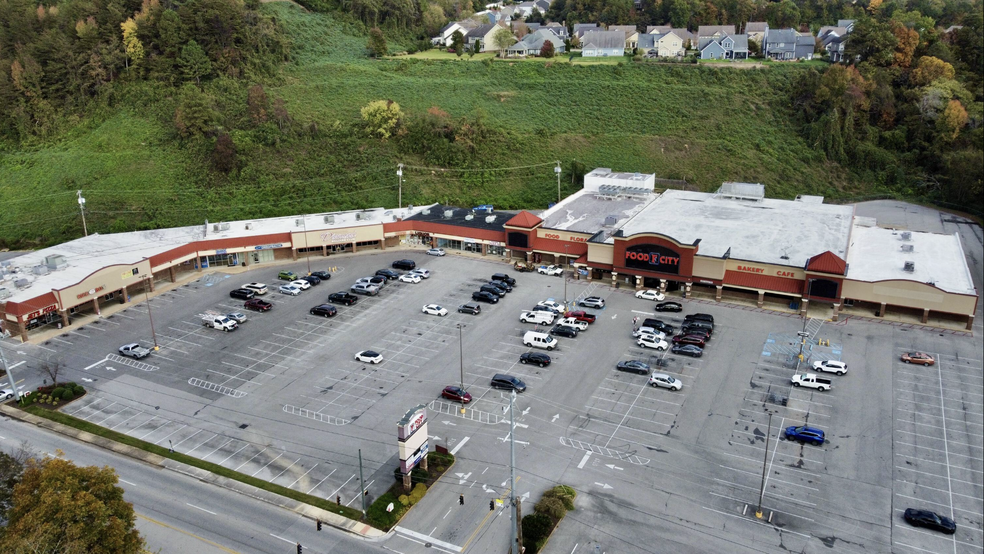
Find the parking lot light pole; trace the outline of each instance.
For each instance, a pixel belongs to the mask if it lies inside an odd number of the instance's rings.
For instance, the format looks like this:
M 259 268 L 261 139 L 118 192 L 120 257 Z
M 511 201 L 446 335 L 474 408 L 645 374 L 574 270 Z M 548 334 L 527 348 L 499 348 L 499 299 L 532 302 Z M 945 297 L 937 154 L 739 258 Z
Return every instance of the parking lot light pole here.
M 554 170 L 557 177 L 558 197 L 558 204 L 561 200 L 561 192 L 560 179 L 562 170 L 561 169 L 560 161 L 557 161 Z
M 82 194 L 82 190 L 77 190 L 78 203 L 80 207 L 80 210 L 82 219 L 84 234 L 87 238 L 87 228 L 85 219 L 84 214 L 84 206 L 86 201 Z
M 154 344 L 154 350 L 158 351 L 160 348 L 157 341 L 155 329 L 153 320 L 152 316 L 151 307 L 149 296 L 149 289 L 152 283 L 151 281 L 151 277 L 145 274 L 144 277 L 147 281 L 147 284 L 145 288 L 145 294 L 146 302 L 152 333 Z
M 402 209 L 402 184 L 403 168 L 404 164 L 398 164 L 398 169 L 396 173 L 398 177 L 399 192 L 398 195 L 398 205 L 399 209 Z
M 464 392 L 463 373 L 463 360 L 462 337 L 462 324 L 458 323 L 457 326 L 459 333 L 459 356 L 460 378 L 460 386 L 462 391 Z M 463 401 L 460 409 L 462 414 L 465 414 L 465 409 Z
M 0 346 L 0 362 L 7 373 L 11 389 L 13 392 L 17 401 L 20 402 L 22 397 L 19 390 L 17 389 L 13 373 L 4 356 L 2 346 Z M 0 334 L 0 340 L 10 335 L 5 331 Z
M 767 468 L 768 463 L 769 441 L 771 430 L 772 413 L 769 412 L 769 423 L 766 435 L 765 456 L 763 463 L 762 481 L 760 488 L 760 495 L 757 508 L 755 514 L 756 518 L 762 519 L 763 515 L 762 507 L 762 503 L 764 495 L 764 490 Z
M 562 275 L 564 282 L 564 297 L 565 309 L 567 306 L 568 301 L 567 294 L 567 282 L 566 271 Z M 564 262 L 565 266 L 569 266 L 569 244 L 564 244 L 565 251 L 565 255 Z

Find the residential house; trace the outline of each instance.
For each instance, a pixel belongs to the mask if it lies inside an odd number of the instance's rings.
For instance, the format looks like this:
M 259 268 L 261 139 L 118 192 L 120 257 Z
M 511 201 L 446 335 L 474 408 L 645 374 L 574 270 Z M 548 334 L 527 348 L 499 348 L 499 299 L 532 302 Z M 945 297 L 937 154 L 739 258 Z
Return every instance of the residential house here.
M 735 60 L 748 58 L 748 42 L 747 35 L 743 34 L 728 35 L 716 35 L 710 38 L 704 37 L 700 38 L 698 47 L 701 59 L 730 59 Z
M 799 33 L 792 28 L 784 29 L 770 29 L 766 37 L 766 41 L 763 47 L 763 56 L 775 60 L 785 60 L 812 59 L 815 47 L 815 39 L 811 33 Z
M 526 26 L 529 35 L 536 32 L 541 29 L 541 23 L 525 22 L 520 22 L 521 24 Z M 516 27 L 514 24 L 514 30 Z
M 634 50 L 637 46 L 639 34 L 637 28 L 633 25 L 613 25 L 608 28 L 609 31 L 620 31 L 625 33 L 625 49 L 630 50 Z
M 541 15 L 545 15 L 550 6 L 550 2 L 546 0 L 536 0 L 534 3 L 534 7 L 539 11 Z
M 533 33 L 527 35 L 522 39 L 507 50 L 507 56 L 538 56 L 545 42 L 552 42 L 555 54 L 560 54 L 565 52 L 565 46 L 564 41 L 550 30 L 541 29 Z
M 466 43 L 469 48 L 474 47 L 475 41 L 480 41 L 480 52 L 494 51 L 498 50 L 492 39 L 496 31 L 505 27 L 498 24 L 487 24 L 480 25 L 469 31 L 465 38 Z
M 849 31 L 847 27 L 831 26 L 825 26 L 820 28 L 817 35 L 817 39 L 820 43 L 822 49 L 827 52 L 831 62 L 841 62 L 844 58 L 845 45 L 848 39 Z
M 661 34 L 643 34 L 639 35 L 639 45 L 638 47 L 644 56 L 649 58 L 662 57 L 666 58 L 681 57 L 685 55 L 685 47 L 684 40 L 672 31 Z
M 838 27 L 842 27 L 846 28 L 848 35 L 853 31 L 855 20 L 851 19 L 845 19 L 843 20 L 838 20 L 837 25 Z
M 582 40 L 585 33 L 591 31 L 596 31 L 600 30 L 600 29 L 597 23 L 592 23 L 588 24 L 573 24 L 573 35 Z
M 767 22 L 747 22 L 745 29 L 745 33 L 748 37 L 748 41 L 753 41 L 761 46 L 765 41 L 765 35 L 768 33 L 769 27 Z
M 698 50 L 699 48 L 699 43 L 700 39 L 718 37 L 726 35 L 736 35 L 736 30 L 734 25 L 702 25 L 698 27 L 697 37 L 698 39 Z
M 693 33 L 686 29 L 682 28 L 673 28 L 668 25 L 661 26 L 648 26 L 646 34 L 664 35 L 671 32 L 683 41 L 683 49 L 685 50 L 692 47 L 697 44 L 697 37 Z
M 624 55 L 625 34 L 621 31 L 599 31 L 588 31 L 582 36 L 581 41 L 582 57 L 603 57 L 616 56 L 620 57 Z
M 442 45 L 446 47 L 451 45 L 454 32 L 459 32 L 463 35 L 467 34 L 469 30 L 460 23 L 458 22 L 450 22 L 441 29 L 437 37 L 433 37 L 431 40 L 433 45 Z
M 535 6 L 533 1 L 530 0 L 519 3 L 521 4 L 514 6 L 514 11 L 512 15 L 514 19 L 524 19 L 532 14 L 533 10 Z
M 555 34 L 562 39 L 567 39 L 570 35 L 566 26 L 556 22 L 550 22 L 545 24 L 543 28 L 551 31 Z

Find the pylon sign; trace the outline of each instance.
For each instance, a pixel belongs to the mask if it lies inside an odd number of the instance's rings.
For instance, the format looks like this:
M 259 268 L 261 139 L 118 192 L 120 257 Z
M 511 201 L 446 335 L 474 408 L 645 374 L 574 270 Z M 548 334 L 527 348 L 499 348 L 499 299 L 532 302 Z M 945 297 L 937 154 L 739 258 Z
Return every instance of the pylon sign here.
M 426 406 L 421 404 L 407 412 L 398 423 L 398 442 L 401 472 L 407 474 L 425 457 L 429 449 L 428 440 L 427 415 Z

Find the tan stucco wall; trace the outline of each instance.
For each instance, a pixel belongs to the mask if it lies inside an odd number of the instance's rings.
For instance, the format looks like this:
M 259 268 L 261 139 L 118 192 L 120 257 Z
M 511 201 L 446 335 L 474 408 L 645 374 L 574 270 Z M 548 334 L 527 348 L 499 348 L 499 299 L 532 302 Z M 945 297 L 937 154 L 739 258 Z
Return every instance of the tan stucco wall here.
M 610 245 L 593 243 L 588 243 L 588 262 L 591 263 L 591 262 L 601 264 L 613 264 L 614 246 Z
M 870 282 L 844 280 L 841 294 L 843 298 L 855 299 L 870 302 L 924 309 L 963 315 L 974 315 L 976 304 L 976 297 L 953 294 L 949 294 L 935 287 L 926 284 L 910 281 L 894 280 L 890 281 Z
M 805 271 L 802 269 L 779 265 L 749 262 L 728 259 L 726 265 L 727 270 L 773 277 L 779 277 L 802 280 L 805 280 Z
M 354 227 L 325 230 L 292 233 L 291 238 L 294 248 L 301 248 L 335 244 L 344 244 L 356 242 L 363 242 L 380 240 L 384 238 L 383 225 L 366 225 Z
M 140 283 L 140 275 L 149 275 L 151 270 L 149 260 L 145 260 L 135 265 L 116 265 L 98 271 L 77 284 L 55 292 L 56 297 L 60 298 L 61 308 L 66 309 L 91 301 L 93 297 L 99 297 L 126 286 L 131 286 Z M 137 269 L 137 274 L 133 275 L 133 269 Z
M 695 256 L 693 270 L 694 279 L 706 278 L 709 279 L 723 279 L 726 266 L 726 260 L 722 259 L 708 258 Z

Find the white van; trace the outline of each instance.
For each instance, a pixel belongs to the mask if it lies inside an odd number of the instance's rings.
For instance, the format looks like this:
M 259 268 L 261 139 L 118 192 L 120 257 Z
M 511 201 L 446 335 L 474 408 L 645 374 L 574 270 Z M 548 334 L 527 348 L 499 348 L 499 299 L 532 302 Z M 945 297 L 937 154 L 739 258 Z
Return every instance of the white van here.
M 546 333 L 533 331 L 529 331 L 524 334 L 523 340 L 523 344 L 528 347 L 533 347 L 542 348 L 551 351 L 558 345 L 557 339 Z
M 552 324 L 556 316 L 553 312 L 545 311 L 523 311 L 520 316 L 520 321 L 525 323 L 546 324 Z

